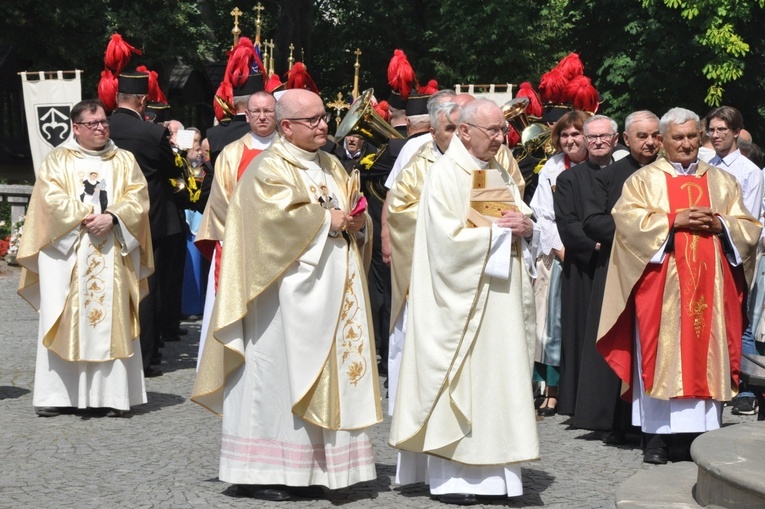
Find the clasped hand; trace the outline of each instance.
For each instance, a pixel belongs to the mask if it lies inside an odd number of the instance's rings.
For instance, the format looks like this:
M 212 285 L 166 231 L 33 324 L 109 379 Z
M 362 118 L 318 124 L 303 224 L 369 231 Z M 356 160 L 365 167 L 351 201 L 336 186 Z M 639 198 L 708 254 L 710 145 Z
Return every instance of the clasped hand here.
M 714 214 L 711 208 L 707 207 L 691 207 L 676 214 L 674 225 L 675 229 L 688 229 L 696 231 L 702 231 L 716 234 L 722 232 L 723 228 L 722 223 L 718 216 Z
M 107 212 L 103 214 L 90 214 L 83 219 L 82 224 L 87 232 L 98 237 L 102 237 L 111 231 L 113 226 L 113 216 Z

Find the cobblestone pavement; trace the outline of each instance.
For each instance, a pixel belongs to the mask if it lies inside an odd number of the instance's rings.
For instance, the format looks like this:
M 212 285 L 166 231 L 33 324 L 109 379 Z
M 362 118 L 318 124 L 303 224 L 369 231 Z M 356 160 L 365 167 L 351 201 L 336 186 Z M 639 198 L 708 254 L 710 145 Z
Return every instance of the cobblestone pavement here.
M 233 487 L 217 480 L 220 434 L 220 419 L 189 400 L 194 378 L 200 323 L 188 323 L 189 335 L 164 349 L 163 377 L 147 379 L 148 404 L 137 406 L 130 418 L 113 418 L 82 414 L 43 419 L 33 414 L 32 397 L 37 319 L 35 311 L 15 293 L 20 269 L 2 266 L 0 270 L 0 315 L 5 323 L 0 329 L 0 462 L 0 508 L 196 508 L 296 507 L 403 508 L 444 507 L 430 497 L 424 484 L 400 487 L 393 484 L 396 452 L 386 444 L 390 419 L 373 428 L 378 479 L 331 493 L 328 499 L 270 503 L 236 497 Z M 523 469 L 524 495 L 520 498 L 495 500 L 485 504 L 515 507 L 585 508 L 613 507 L 616 488 L 640 469 L 653 468 L 642 463 L 638 444 L 617 447 L 603 446 L 599 434 L 569 428 L 566 417 L 556 416 L 540 421 L 541 461 L 527 464 Z M 726 424 L 755 417 L 734 417 L 726 410 Z

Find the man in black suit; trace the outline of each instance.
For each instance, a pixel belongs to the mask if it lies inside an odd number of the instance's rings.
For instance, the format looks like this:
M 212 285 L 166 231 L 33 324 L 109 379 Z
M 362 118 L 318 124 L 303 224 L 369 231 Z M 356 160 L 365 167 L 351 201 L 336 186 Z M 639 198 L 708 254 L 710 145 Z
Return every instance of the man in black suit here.
M 122 72 L 118 78 L 117 107 L 110 117 L 111 138 L 118 147 L 129 151 L 134 155 L 147 181 L 150 201 L 150 221 L 155 267 L 155 273 L 149 277 L 149 295 L 140 303 L 141 341 L 145 377 L 162 375 L 161 370 L 152 366 L 152 358 L 155 364 L 159 359 L 162 294 L 168 292 L 166 278 L 168 266 L 185 262 L 185 247 L 184 222 L 173 198 L 173 189 L 168 180 L 179 176 L 170 144 L 168 128 L 142 120 L 148 100 L 148 73 L 129 73 Z
M 624 182 L 638 169 L 655 161 L 662 145 L 659 130 L 659 118 L 650 111 L 637 111 L 629 114 L 625 121 L 624 141 L 630 152 L 628 156 L 610 165 L 606 169 L 595 174 L 590 191 L 584 194 L 584 221 L 581 228 L 589 238 L 600 244 L 595 267 L 592 292 L 585 336 L 585 344 L 593 360 L 591 368 L 579 378 L 577 410 L 588 416 L 588 429 L 597 429 L 606 431 L 603 442 L 613 445 L 623 444 L 631 423 L 631 405 L 621 400 L 621 382 L 595 349 L 609 260 L 616 227 L 611 212 L 621 195 Z

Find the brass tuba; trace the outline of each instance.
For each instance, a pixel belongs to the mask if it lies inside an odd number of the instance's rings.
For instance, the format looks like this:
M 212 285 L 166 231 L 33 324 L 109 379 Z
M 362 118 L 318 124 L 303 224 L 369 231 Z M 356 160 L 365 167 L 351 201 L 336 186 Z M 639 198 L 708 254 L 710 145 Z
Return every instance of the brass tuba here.
M 379 148 L 387 145 L 391 139 L 402 139 L 403 137 L 384 120 L 377 114 L 372 106 L 371 101 L 374 90 L 371 88 L 362 92 L 358 99 L 352 105 L 339 126 L 335 135 L 336 140 L 340 140 L 350 134 L 356 134 L 375 146 Z
M 551 142 L 551 129 L 544 124 L 539 122 L 530 122 L 528 117 L 525 111 L 528 106 L 529 102 L 528 98 L 521 97 L 513 99 L 502 106 L 502 110 L 506 120 L 511 127 L 515 130 L 521 139 L 521 144 L 524 150 L 515 158 L 519 162 L 530 155 L 537 158 L 548 157 L 554 154 L 555 150 Z

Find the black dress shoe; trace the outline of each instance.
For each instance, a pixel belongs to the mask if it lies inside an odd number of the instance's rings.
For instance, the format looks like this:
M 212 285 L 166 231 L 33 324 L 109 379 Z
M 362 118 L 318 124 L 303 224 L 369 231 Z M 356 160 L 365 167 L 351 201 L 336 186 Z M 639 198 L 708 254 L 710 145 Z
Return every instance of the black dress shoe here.
M 650 448 L 645 450 L 644 455 L 643 462 L 648 464 L 663 465 L 668 462 L 668 451 L 663 448 Z
M 188 329 L 183 327 L 178 327 L 176 334 L 178 336 L 184 336 L 188 334 Z
M 288 486 L 287 490 L 291 495 L 302 498 L 313 499 L 321 499 L 325 497 L 325 493 L 323 488 L 318 485 L 312 485 L 310 486 Z
M 438 500 L 443 503 L 454 505 L 473 505 L 477 503 L 477 499 L 474 494 L 466 493 L 451 493 L 447 494 L 437 495 Z
M 35 407 L 34 411 L 37 416 L 44 417 L 53 417 L 60 416 L 61 412 L 60 408 L 56 407 Z
M 604 444 L 609 445 L 622 445 L 626 443 L 626 437 L 623 431 L 614 430 L 605 434 L 602 440 Z
M 144 374 L 145 378 L 156 377 L 162 376 L 163 374 L 162 370 L 161 369 L 150 366 L 149 368 L 144 370 Z
M 285 486 L 265 485 L 247 485 L 241 484 L 237 486 L 237 494 L 240 496 L 269 501 L 286 501 L 291 499 L 291 497 Z

